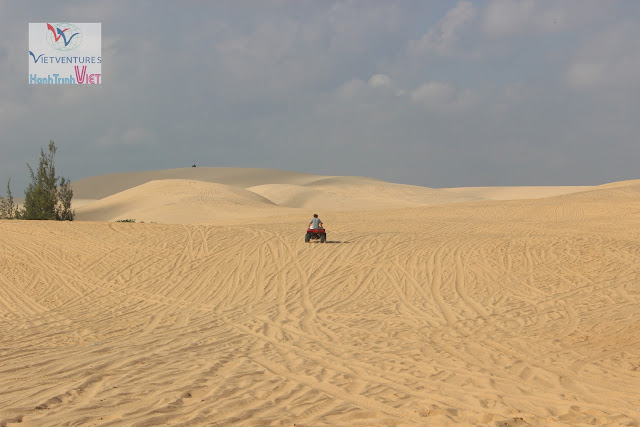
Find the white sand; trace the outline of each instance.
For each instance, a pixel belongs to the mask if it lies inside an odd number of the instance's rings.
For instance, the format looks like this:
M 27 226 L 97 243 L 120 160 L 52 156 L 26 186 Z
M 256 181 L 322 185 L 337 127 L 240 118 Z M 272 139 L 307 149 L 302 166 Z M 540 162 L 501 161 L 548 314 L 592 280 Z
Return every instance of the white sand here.
M 224 184 L 175 174 L 168 180 L 132 178 L 120 192 L 77 208 L 79 217 L 103 221 L 50 222 L 0 221 L 0 425 L 276 425 L 280 426 L 463 425 L 519 426 L 640 425 L 640 226 L 640 181 L 608 184 L 574 192 L 504 190 L 501 196 L 519 200 L 476 200 L 500 196 L 500 192 L 458 194 L 367 179 L 260 173 L 263 184 L 228 168 Z M 313 207 L 328 227 L 329 244 L 304 243 L 303 234 Z M 82 198 L 91 199 L 108 192 L 95 177 L 96 196 L 86 187 Z M 114 223 L 114 219 L 133 216 L 164 223 Z

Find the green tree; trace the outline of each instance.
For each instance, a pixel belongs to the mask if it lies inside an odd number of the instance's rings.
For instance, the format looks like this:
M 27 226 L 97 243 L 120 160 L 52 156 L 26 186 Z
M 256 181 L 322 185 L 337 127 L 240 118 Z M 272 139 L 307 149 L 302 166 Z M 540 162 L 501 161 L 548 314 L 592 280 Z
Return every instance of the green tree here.
M 7 197 L 6 199 L 0 196 L 0 219 L 12 219 L 17 217 L 18 211 L 17 207 L 14 206 L 14 202 L 10 188 L 10 178 L 7 184 Z
M 58 178 L 55 174 L 55 168 L 54 159 L 57 149 L 54 142 L 50 140 L 48 154 L 41 148 L 41 155 L 38 168 L 36 172 L 27 164 L 30 172 L 31 180 L 25 192 L 25 198 L 23 210 L 19 213 L 22 219 L 35 220 L 73 220 L 74 212 L 70 210 L 71 204 L 71 199 L 73 194 L 69 180 L 62 179 L 60 188 L 58 188 Z
M 56 219 L 63 221 L 73 221 L 75 216 L 75 211 L 71 209 L 71 205 L 73 194 L 73 190 L 71 186 L 71 182 L 69 179 L 61 178 L 57 193 L 58 199 L 56 210 Z

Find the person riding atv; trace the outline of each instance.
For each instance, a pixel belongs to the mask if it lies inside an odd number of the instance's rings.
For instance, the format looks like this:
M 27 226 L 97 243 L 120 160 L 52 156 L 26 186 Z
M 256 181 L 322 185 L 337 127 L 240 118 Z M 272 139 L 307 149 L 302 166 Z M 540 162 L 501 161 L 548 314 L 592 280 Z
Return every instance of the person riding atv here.
M 319 219 L 317 214 L 314 214 L 312 219 L 310 221 L 309 225 L 309 229 L 321 229 L 323 228 L 323 224 L 321 220 Z
M 318 238 L 321 244 L 326 242 L 326 232 L 323 226 L 323 222 L 319 219 L 317 214 L 314 214 L 309 224 L 308 229 L 305 236 L 305 242 L 309 243 L 311 239 L 317 240 Z

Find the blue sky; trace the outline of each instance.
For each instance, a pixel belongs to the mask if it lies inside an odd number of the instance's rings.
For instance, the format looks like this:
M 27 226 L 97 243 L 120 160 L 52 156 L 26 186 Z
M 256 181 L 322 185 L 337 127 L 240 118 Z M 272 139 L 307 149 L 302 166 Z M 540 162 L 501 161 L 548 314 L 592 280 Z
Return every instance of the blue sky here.
M 40 150 L 52 138 L 59 148 L 56 164 L 59 173 L 72 179 L 108 173 L 199 166 L 261 167 L 335 175 L 363 175 L 390 181 L 434 187 L 521 185 L 590 185 L 640 177 L 637 161 L 640 156 L 640 2 L 569 0 L 413 1 L 169 1 L 57 2 L 0 0 L 0 26 L 6 36 L 0 42 L 0 187 L 3 191 L 10 177 L 14 196 L 21 197 L 28 180 L 27 162 L 36 166 Z M 28 84 L 28 22 L 102 22 L 102 86 L 44 87 Z

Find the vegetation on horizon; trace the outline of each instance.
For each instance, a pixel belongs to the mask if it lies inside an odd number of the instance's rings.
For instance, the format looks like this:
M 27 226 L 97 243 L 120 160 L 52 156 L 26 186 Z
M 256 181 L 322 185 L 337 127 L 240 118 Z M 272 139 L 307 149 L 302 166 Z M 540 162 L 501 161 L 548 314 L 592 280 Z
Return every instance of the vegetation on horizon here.
M 73 192 L 69 178 L 56 177 L 55 170 L 54 157 L 57 150 L 55 143 L 51 139 L 46 155 L 42 148 L 38 169 L 36 173 L 27 162 L 31 180 L 25 192 L 25 199 L 22 209 L 14 205 L 10 187 L 10 179 L 7 185 L 7 198 L 0 197 L 0 219 L 50 220 L 73 221 L 75 216 L 75 211 L 71 209 L 71 204 Z
M 18 214 L 18 207 L 14 206 L 14 202 L 10 188 L 10 178 L 7 184 L 7 197 L 6 199 L 0 196 L 0 219 L 5 219 L 16 218 Z

